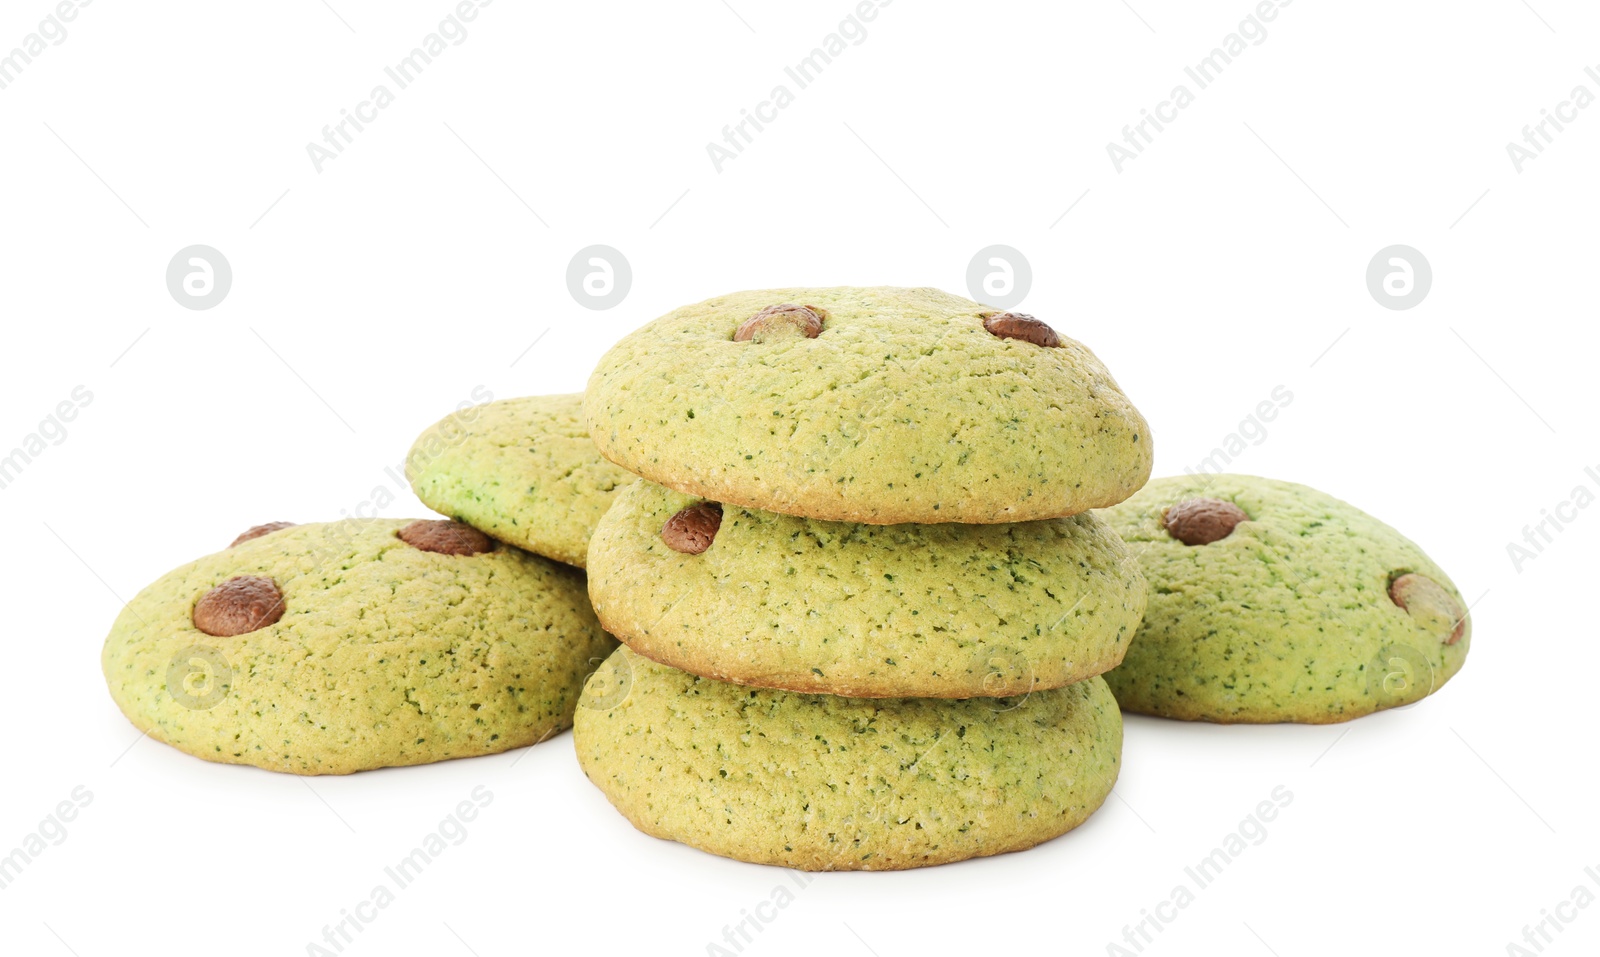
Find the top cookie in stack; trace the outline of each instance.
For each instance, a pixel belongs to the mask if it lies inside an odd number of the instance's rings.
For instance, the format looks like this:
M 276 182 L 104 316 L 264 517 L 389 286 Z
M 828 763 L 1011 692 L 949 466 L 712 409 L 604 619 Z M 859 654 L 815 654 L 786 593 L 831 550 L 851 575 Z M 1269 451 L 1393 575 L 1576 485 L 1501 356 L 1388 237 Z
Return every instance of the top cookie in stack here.
M 1119 503 L 1146 482 L 1152 461 L 1147 425 L 1091 351 L 1030 316 L 999 312 L 933 289 L 835 288 L 746 291 L 682 308 L 643 327 L 611 349 L 591 376 L 583 411 L 604 456 L 651 481 L 624 491 L 596 529 L 588 554 L 591 598 L 605 627 L 646 657 L 706 677 L 761 687 L 864 697 L 997 697 L 1059 687 L 1098 675 L 1119 663 L 1143 611 L 1146 587 L 1120 538 L 1087 509 Z
M 1147 424 L 1091 351 L 1032 317 L 994 310 L 938 290 L 884 288 L 764 289 L 723 296 L 674 311 L 627 337 L 606 354 L 590 380 L 584 408 L 592 437 L 606 458 L 661 485 L 706 499 L 810 518 L 863 523 L 998 523 L 1062 517 L 1121 502 L 1142 486 L 1150 475 L 1152 453 Z

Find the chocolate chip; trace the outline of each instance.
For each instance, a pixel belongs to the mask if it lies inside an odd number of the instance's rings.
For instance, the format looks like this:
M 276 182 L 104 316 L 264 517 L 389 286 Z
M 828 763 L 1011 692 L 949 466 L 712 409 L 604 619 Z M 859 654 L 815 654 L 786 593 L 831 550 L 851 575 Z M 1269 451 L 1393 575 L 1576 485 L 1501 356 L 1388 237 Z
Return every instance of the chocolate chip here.
M 1249 516 L 1235 504 L 1214 498 L 1193 498 L 1175 504 L 1164 510 L 1161 522 L 1171 537 L 1191 546 L 1210 544 L 1228 537 L 1239 523 L 1249 520 Z
M 239 535 L 228 547 L 234 547 L 244 542 L 258 538 L 279 530 L 296 526 L 293 522 L 276 521 L 254 526 Z
M 1394 578 L 1390 585 L 1389 594 L 1392 601 L 1425 628 L 1437 634 L 1446 646 L 1454 644 L 1463 637 L 1466 627 L 1466 611 L 1455 597 L 1438 582 L 1417 573 L 1407 573 Z
M 703 502 L 679 511 L 668 520 L 662 528 L 660 534 L 663 541 L 670 548 L 681 553 L 697 555 L 706 551 L 711 545 L 720 528 L 722 517 L 722 505 L 715 503 Z
M 989 315 L 984 320 L 984 326 L 986 330 L 1000 338 L 1023 340 L 1042 347 L 1059 347 L 1061 343 L 1060 337 L 1052 327 L 1030 315 L 1010 312 L 1003 312 Z
M 210 636 L 229 637 L 249 633 L 276 623 L 282 618 L 286 607 L 283 596 L 273 579 L 257 576 L 238 576 L 228 580 L 210 590 L 197 601 L 192 612 L 192 621 L 196 628 Z
M 822 330 L 826 311 L 814 306 L 791 304 L 779 304 L 765 308 L 741 324 L 734 333 L 733 340 L 762 342 L 769 339 L 803 336 L 807 338 L 816 338 Z
M 494 548 L 494 543 L 487 535 L 465 524 L 448 520 L 416 520 L 397 531 L 398 537 L 409 545 L 424 551 L 456 556 L 468 556 L 488 552 Z

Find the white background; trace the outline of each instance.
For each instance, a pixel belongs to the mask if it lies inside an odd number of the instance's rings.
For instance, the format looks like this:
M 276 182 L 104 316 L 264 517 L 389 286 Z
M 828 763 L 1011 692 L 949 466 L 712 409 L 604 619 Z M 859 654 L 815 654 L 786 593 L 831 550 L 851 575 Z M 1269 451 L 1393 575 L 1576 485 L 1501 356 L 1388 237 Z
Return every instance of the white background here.
M 1233 469 L 1311 483 L 1392 522 L 1449 570 L 1474 606 L 1474 649 L 1461 675 L 1421 705 L 1333 727 L 1212 727 L 1130 717 L 1116 796 L 1079 831 L 1029 852 L 914 872 L 820 875 L 743 950 L 745 954 L 1103 953 L 1280 784 L 1294 795 L 1269 830 L 1146 947 L 1145 954 L 1500 954 L 1600 866 L 1593 798 L 1597 507 L 1587 509 L 1519 572 L 1505 547 L 1600 471 L 1594 416 L 1597 104 L 1517 173 L 1505 148 L 1600 65 L 1600 12 L 1576 0 L 1295 3 L 1119 175 L 1105 151 L 1253 9 L 1249 2 L 895 3 L 720 174 L 705 151 L 852 10 L 852 3 L 494 4 L 320 174 L 305 151 L 453 9 L 446 0 L 121 4 L 100 0 L 0 93 L 0 314 L 5 318 L 0 453 L 21 442 L 79 384 L 94 398 L 0 495 L 6 632 L 0 854 L 10 850 L 80 784 L 94 800 L 0 897 L 7 954 L 300 954 L 480 784 L 494 803 L 346 952 L 355 954 L 701 953 L 791 876 L 638 835 L 579 772 L 567 734 L 525 753 L 311 781 L 201 762 L 138 736 L 104 693 L 99 647 L 124 598 L 258 521 L 335 519 L 386 490 L 388 517 L 426 514 L 387 474 L 419 431 L 484 385 L 497 397 L 578 390 L 609 343 L 671 307 L 735 289 L 808 284 L 934 285 L 965 295 L 968 259 L 993 242 L 1016 246 L 1032 263 L 1034 286 L 1021 307 L 1095 349 L 1153 425 L 1159 475 L 1199 463 L 1278 384 L 1295 398 Z M 223 250 L 235 273 L 230 295 L 209 312 L 180 308 L 163 283 L 173 253 L 198 242 Z M 1364 285 L 1368 259 L 1393 242 L 1418 247 L 1433 264 L 1432 292 L 1413 310 L 1383 309 Z M 581 308 L 564 280 L 573 252 L 599 242 L 626 254 L 634 284 L 616 309 Z M 1546 953 L 1591 954 L 1600 942 L 1600 906 L 1578 911 Z M 5 0 L 0 53 L 54 9 L 47 0 Z

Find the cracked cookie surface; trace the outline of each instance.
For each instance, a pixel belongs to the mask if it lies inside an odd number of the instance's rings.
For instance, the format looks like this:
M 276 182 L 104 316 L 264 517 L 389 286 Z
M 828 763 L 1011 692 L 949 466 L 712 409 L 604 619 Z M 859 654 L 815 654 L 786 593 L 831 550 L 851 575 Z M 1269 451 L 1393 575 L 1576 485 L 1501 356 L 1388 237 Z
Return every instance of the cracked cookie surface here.
M 139 593 L 118 616 L 103 648 L 102 665 L 113 698 L 134 725 L 154 738 L 201 758 L 299 774 L 334 774 L 493 753 L 533 744 L 569 726 L 583 680 L 616 645 L 593 617 L 580 571 L 503 545 L 481 554 L 450 554 L 421 550 L 398 537 L 409 521 L 376 519 L 293 526 L 238 544 L 175 569 Z M 197 602 L 239 578 L 271 583 L 282 597 L 277 618 L 257 614 L 246 632 L 220 637 L 202 632 L 193 622 Z
M 590 549 L 590 597 L 605 628 L 646 657 L 702 675 L 753 686 L 867 697 L 961 697 L 1007 695 L 1058 687 L 1104 672 L 1120 662 L 1145 607 L 1146 585 L 1128 549 L 1103 521 L 1091 514 L 1031 522 L 990 525 L 876 525 L 813 520 L 724 505 L 719 524 L 700 551 L 685 553 L 669 539 L 675 517 L 698 507 L 698 500 L 643 480 L 622 492 L 597 530 Z
M 584 772 L 640 831 L 734 859 L 811 870 L 889 870 L 926 866 L 1029 848 L 1073 829 L 1101 805 L 1115 784 L 1121 757 L 1122 720 L 1114 701 L 1101 678 L 1024 696 L 959 700 L 851 698 L 743 688 L 671 669 L 621 647 L 587 685 L 577 714 L 574 740 Z
M 1062 334 L 1054 348 L 997 334 L 984 325 L 998 311 L 934 289 L 837 287 L 758 290 L 722 296 L 669 313 L 624 338 L 602 358 L 589 382 L 584 412 L 595 442 L 607 459 L 670 488 L 720 502 L 815 518 L 870 523 L 995 523 L 1059 517 L 1120 502 L 1147 480 L 1153 459 L 1148 425 L 1091 350 Z M 764 311 L 788 305 L 820 316 L 820 332 L 735 340 L 741 326 Z
M 582 394 L 565 394 L 499 400 L 451 414 L 420 434 L 407 457 L 407 477 L 419 499 L 431 509 L 476 528 L 498 540 L 571 565 L 583 567 L 589 537 L 618 489 L 636 478 L 600 456 L 582 419 Z
M 1466 602 L 1446 574 L 1416 545 L 1385 523 L 1336 498 L 1303 485 L 1249 476 L 1224 474 L 1157 478 L 1122 505 L 1099 512 L 1129 544 L 1150 584 L 1145 616 L 1120 666 L 1104 675 L 1124 710 L 1182 719 L 1232 723 L 1334 723 L 1414 702 L 1438 689 L 1461 668 L 1471 642 Z M 1197 500 L 1212 511 L 1221 503 L 1242 510 L 1244 518 L 1215 540 L 1208 534 L 1187 545 L 1178 518 L 1194 510 Z

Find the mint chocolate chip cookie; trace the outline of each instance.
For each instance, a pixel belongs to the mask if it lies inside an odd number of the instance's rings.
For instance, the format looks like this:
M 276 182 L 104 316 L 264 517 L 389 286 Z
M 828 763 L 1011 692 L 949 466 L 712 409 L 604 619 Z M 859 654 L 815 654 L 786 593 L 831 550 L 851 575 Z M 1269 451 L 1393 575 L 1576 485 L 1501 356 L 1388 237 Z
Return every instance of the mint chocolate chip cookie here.
M 1121 661 L 1145 605 L 1146 585 L 1128 549 L 1106 523 L 1091 512 L 1058 519 L 991 525 L 875 525 L 814 520 L 700 500 L 643 480 L 621 492 L 595 532 L 589 552 L 589 593 L 603 626 L 643 656 L 701 675 L 761 687 L 866 697 L 964 697 L 1009 695 L 1063 686 L 1102 673 Z
M 635 480 L 634 476 L 605 460 L 596 449 L 583 422 L 581 393 L 500 400 L 448 416 L 422 433 L 407 456 L 407 476 L 416 494 L 429 508 L 481 530 L 501 541 L 571 565 L 583 567 L 589 537 L 617 489 Z
M 1150 583 L 1150 595 L 1143 621 L 1120 666 L 1104 675 L 1125 710 L 1183 719 L 1223 722 L 1338 722 L 1416 701 L 1438 689 L 1461 668 L 1470 644 L 1470 622 L 1465 601 L 1443 570 L 1399 532 L 1348 504 L 1303 485 L 1241 475 L 1203 475 L 1156 479 L 1125 503 L 1100 513 L 1129 544 Z
M 275 527 L 168 573 L 136 596 L 119 615 L 104 645 L 102 665 L 113 698 L 134 725 L 156 739 L 204 759 L 300 774 L 334 774 L 493 753 L 534 744 L 570 725 L 583 679 L 615 646 L 587 605 L 582 572 L 495 542 L 476 530 L 455 522 L 376 520 Z
M 931 288 L 783 288 L 735 293 L 676 310 L 626 337 L 604 356 L 590 379 L 584 409 L 594 441 L 608 459 L 657 483 L 707 500 L 820 519 L 869 523 L 998 523 L 1060 517 L 1120 502 L 1149 477 L 1152 450 L 1147 424 L 1093 353 L 1039 318 L 997 311 Z
M 931 865 L 1032 847 L 1077 827 L 1106 799 L 1118 775 L 1122 738 L 1121 714 L 1101 678 L 1017 697 L 956 700 L 852 698 L 750 689 L 699 677 L 655 663 L 622 647 L 585 686 L 573 737 L 584 772 L 640 831 L 739 860 L 811 870 L 892 870 Z

